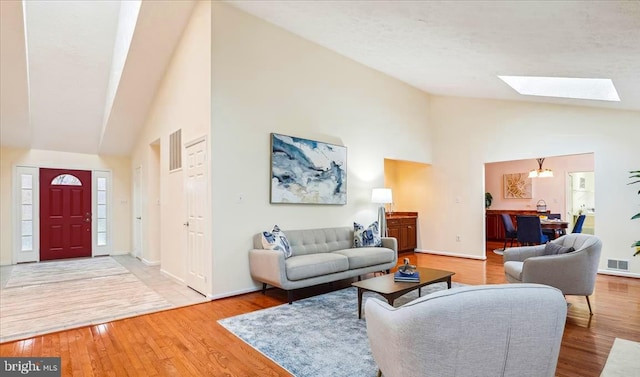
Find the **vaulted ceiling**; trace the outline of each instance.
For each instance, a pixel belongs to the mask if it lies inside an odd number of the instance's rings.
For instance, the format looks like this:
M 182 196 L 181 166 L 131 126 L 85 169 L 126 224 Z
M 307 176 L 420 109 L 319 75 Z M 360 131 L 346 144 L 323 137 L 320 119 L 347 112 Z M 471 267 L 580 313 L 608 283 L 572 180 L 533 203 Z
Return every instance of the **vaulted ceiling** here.
M 640 1 L 279 1 L 243 1 L 226 1 L 238 8 L 429 93 L 441 95 L 540 102 L 640 111 Z M 129 154 L 146 116 L 159 84 L 193 8 L 196 0 L 154 1 L 52 1 L 29 0 L 24 7 L 21 1 L 0 1 L 0 145 L 8 146 L 101 154 Z M 498 75 L 604 78 L 612 79 L 621 98 L 621 102 L 613 102 L 521 96 L 499 79 Z
M 634 110 L 640 110 L 640 1 L 580 1 L 511 0 L 387 1 L 268 1 L 229 0 L 236 7 L 429 93 L 438 95 L 527 101 Z M 611 102 L 527 96 L 520 95 L 499 79 L 498 75 L 589 78 L 611 78 L 621 98 L 621 102 Z
M 29 0 L 23 3 L 19 1 L 0 1 L 1 44 L 0 79 L 0 141 L 3 146 L 8 146 L 84 153 L 124 155 L 129 154 L 144 121 L 159 84 L 193 8 L 193 1 L 50 1 Z

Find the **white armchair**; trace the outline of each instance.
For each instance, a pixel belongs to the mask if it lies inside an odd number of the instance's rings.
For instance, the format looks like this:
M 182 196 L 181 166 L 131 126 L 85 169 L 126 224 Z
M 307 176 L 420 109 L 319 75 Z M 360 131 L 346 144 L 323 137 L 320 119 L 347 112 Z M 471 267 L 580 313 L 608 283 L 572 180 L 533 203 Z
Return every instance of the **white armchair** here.
M 566 302 L 560 291 L 552 287 L 535 284 L 504 285 L 466 286 L 435 292 L 396 308 L 376 298 L 369 298 L 365 304 L 366 326 L 373 356 L 379 368 L 379 373 L 387 377 L 554 377 L 566 316 Z
M 598 237 L 586 234 L 576 233 L 566 235 L 552 241 L 550 243 L 565 247 L 572 247 L 576 250 L 569 253 L 554 255 L 545 255 L 545 245 L 510 248 L 503 253 L 504 268 L 507 280 L 511 283 L 538 283 L 552 286 L 561 290 L 564 295 L 576 295 L 585 296 L 588 304 L 590 314 L 593 314 L 588 296 L 593 293 L 601 251 L 602 243 Z

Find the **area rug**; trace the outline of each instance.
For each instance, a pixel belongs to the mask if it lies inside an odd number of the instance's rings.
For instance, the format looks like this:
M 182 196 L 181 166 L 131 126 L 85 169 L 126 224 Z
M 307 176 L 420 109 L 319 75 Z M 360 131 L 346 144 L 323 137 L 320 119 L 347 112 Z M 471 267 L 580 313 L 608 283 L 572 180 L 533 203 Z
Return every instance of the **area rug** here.
M 39 263 L 20 264 L 13 267 L 11 271 L 11 275 L 6 285 L 7 288 L 21 286 L 42 284 L 114 275 L 130 272 L 116 261 L 109 257 L 100 257 L 72 260 L 43 262 Z
M 297 377 L 358 377 L 376 376 L 377 367 L 372 357 L 366 331 L 366 321 L 357 319 L 357 288 L 351 287 L 345 289 L 283 305 L 224 319 L 217 322 L 251 346 Z M 417 298 L 417 291 L 413 291 L 394 301 L 394 306 L 398 306 Z M 421 288 L 424 295 L 446 288 L 446 283 L 438 283 Z M 383 298 L 377 294 L 365 292 L 362 305 L 370 297 Z M 452 286 L 462 286 L 454 282 Z
M 640 377 L 640 343 L 638 342 L 617 338 L 616 338 L 608 356 L 605 366 L 601 374 L 601 377 Z
M 97 264 L 91 267 L 89 262 L 82 265 L 86 268 L 85 273 L 61 270 L 59 274 L 53 272 L 49 275 L 34 272 L 30 278 L 23 278 L 13 269 L 7 285 L 13 281 L 12 286 L 0 289 L 0 343 L 34 336 L 52 332 L 115 320 L 166 309 L 173 307 L 171 303 L 140 281 L 136 276 L 124 269 L 118 268 L 119 264 L 113 259 L 107 257 L 88 260 Z M 50 268 L 49 262 L 32 264 L 32 268 L 39 266 Z M 74 261 L 64 262 L 74 265 Z M 61 281 L 55 281 L 56 275 Z
M 494 249 L 493 252 L 498 255 L 503 255 L 504 253 L 504 249 L 500 248 L 498 249 Z

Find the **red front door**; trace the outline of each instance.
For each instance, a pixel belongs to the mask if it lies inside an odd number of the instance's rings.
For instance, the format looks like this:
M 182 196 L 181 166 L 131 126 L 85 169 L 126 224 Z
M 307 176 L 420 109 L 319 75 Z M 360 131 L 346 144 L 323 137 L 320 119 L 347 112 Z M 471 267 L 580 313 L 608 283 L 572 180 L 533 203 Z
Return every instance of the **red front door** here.
M 81 257 L 88 257 L 92 256 L 91 247 L 91 171 L 59 169 L 48 169 L 40 168 L 40 261 L 46 260 Z

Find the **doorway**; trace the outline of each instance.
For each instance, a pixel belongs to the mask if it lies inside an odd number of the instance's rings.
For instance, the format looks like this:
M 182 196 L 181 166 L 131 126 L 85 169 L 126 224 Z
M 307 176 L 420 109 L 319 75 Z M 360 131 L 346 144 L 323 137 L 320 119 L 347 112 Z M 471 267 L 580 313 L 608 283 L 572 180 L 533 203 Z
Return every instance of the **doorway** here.
M 90 257 L 92 253 L 92 224 L 91 201 L 92 187 L 91 171 L 60 169 L 50 169 L 40 168 L 40 261 L 49 260 L 82 257 Z
M 567 173 L 567 205 L 566 210 L 568 221 L 571 222 L 570 227 L 571 229 L 580 215 L 585 215 L 584 225 L 583 223 L 582 233 L 595 234 L 595 176 L 593 171 L 579 171 L 577 172 L 571 172 Z

